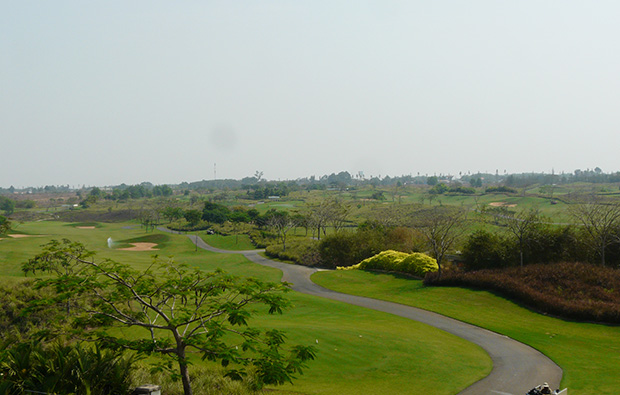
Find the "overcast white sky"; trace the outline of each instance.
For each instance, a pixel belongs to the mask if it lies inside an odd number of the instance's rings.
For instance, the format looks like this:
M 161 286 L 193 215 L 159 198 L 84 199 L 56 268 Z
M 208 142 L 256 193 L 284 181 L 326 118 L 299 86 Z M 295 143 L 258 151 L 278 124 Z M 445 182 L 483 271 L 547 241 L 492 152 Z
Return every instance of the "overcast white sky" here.
M 339 1 L 243 1 L 19 1 L 3 1 L 0 8 L 0 186 L 103 185 L 149 181 L 158 184 L 212 179 L 217 163 L 217 178 L 241 178 L 262 170 L 266 179 L 292 179 L 341 171 L 364 172 L 366 176 L 474 172 L 551 172 L 600 167 L 606 172 L 620 170 L 618 151 L 620 138 L 620 1 L 509 1 Z

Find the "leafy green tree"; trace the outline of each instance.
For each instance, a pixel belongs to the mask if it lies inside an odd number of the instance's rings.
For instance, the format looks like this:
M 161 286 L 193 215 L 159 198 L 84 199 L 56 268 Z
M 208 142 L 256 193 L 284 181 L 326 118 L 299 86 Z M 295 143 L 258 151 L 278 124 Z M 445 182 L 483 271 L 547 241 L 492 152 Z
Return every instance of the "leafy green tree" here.
M 204 207 L 202 213 L 202 219 L 212 223 L 221 224 L 228 220 L 230 214 L 230 210 L 225 206 L 218 204 L 210 202 L 205 202 Z
M 507 266 L 509 261 L 508 257 L 510 253 L 510 249 L 511 243 L 506 236 L 494 233 L 484 230 L 478 230 L 469 236 L 463 247 L 462 255 L 465 265 L 468 270 L 475 270 Z
M 188 370 L 189 354 L 194 351 L 204 359 L 218 361 L 225 367 L 233 364 L 228 376 L 239 378 L 243 377 L 245 367 L 252 366 L 264 384 L 281 384 L 292 381 L 295 373 L 301 373 L 306 361 L 315 358 L 314 348 L 299 345 L 283 350 L 285 335 L 277 330 L 260 331 L 247 325 L 253 313 L 252 306 L 264 306 L 270 314 L 281 313 L 289 304 L 283 293 L 289 290 L 284 284 L 263 282 L 254 278 L 241 278 L 228 275 L 221 271 L 205 272 L 168 261 L 156 259 L 144 272 L 136 270 L 127 265 L 108 260 L 95 261 L 93 252 L 85 250 L 83 245 L 66 239 L 61 242 L 53 241 L 46 245 L 41 253 L 22 266 L 23 272 L 49 271 L 56 267 L 72 267 L 71 271 L 57 270 L 58 275 L 38 280 L 38 286 L 55 289 L 55 295 L 38 303 L 40 307 L 73 300 L 74 305 L 70 319 L 76 335 L 98 341 L 103 346 L 114 349 L 127 349 L 163 357 L 166 361 L 160 368 L 170 370 L 175 363 L 186 395 L 192 395 L 192 390 Z M 108 330 L 114 326 L 143 329 L 144 337 L 123 338 L 122 331 Z
M 6 215 L 10 215 L 14 212 L 15 206 L 15 201 L 11 199 L 7 198 L 3 196 L 0 196 L 0 210 L 4 211 Z
M 186 210 L 183 216 L 190 225 L 191 226 L 195 226 L 201 219 L 202 214 L 199 210 L 193 209 L 189 209 L 191 210 Z
M 437 185 L 439 181 L 437 176 L 432 176 L 427 178 L 427 185 L 432 186 Z
M 170 222 L 177 220 L 184 217 L 184 212 L 182 208 L 181 207 L 177 207 L 167 206 L 169 207 L 165 207 L 162 211 L 162 215 Z
M 10 221 L 5 217 L 0 215 L 0 235 L 5 234 L 11 229 L 11 221 Z

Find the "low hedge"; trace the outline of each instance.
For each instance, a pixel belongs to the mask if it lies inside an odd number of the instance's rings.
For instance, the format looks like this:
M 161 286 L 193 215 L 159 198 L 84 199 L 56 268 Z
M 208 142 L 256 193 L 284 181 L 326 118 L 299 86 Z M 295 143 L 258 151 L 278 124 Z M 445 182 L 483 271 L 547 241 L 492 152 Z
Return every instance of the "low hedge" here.
M 287 241 L 285 251 L 282 244 L 275 244 L 268 246 L 265 250 L 266 255 L 270 257 L 293 262 L 297 264 L 308 266 L 321 266 L 321 263 L 318 248 L 319 242 L 313 239 L 301 238 Z
M 530 264 L 522 268 L 516 267 L 501 269 L 488 269 L 470 272 L 446 271 L 439 277 L 435 274 L 429 274 L 424 281 L 425 285 L 444 286 L 463 286 L 492 291 L 539 312 L 574 320 L 616 324 L 620 324 L 620 270 L 582 263 Z

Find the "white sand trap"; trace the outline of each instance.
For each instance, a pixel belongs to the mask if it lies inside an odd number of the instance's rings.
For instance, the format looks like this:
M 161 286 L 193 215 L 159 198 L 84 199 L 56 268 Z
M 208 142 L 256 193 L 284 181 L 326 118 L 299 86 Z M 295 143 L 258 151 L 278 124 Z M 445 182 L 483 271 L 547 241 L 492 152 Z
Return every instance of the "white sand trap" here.
M 7 236 L 14 238 L 19 238 L 36 237 L 32 235 L 20 234 L 12 234 Z
M 491 206 L 496 207 L 515 207 L 518 205 L 516 204 L 509 204 L 505 202 L 493 202 L 488 204 Z
M 157 248 L 153 248 L 158 245 L 155 243 L 149 243 L 146 242 L 142 243 L 129 243 L 133 245 L 133 247 L 123 248 L 122 248 L 118 250 L 131 251 L 153 251 L 160 250 Z
M 97 227 L 93 226 L 78 226 L 75 228 L 80 229 L 94 229 Z

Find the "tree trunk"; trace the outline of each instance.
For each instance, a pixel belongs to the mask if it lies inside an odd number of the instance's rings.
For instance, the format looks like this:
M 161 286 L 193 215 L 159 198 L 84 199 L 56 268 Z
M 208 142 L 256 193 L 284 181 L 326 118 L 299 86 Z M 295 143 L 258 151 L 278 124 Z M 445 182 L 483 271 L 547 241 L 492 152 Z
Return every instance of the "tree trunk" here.
M 188 365 L 185 353 L 185 345 L 180 342 L 180 336 L 175 333 L 175 335 L 177 342 L 177 348 L 176 352 L 183 386 L 184 395 L 191 395 L 193 394 L 190 381 L 188 369 Z
M 180 362 L 180 369 L 183 387 L 184 391 L 184 395 L 193 395 L 192 391 L 189 378 L 188 367 L 186 362 L 182 362 L 181 364 Z

